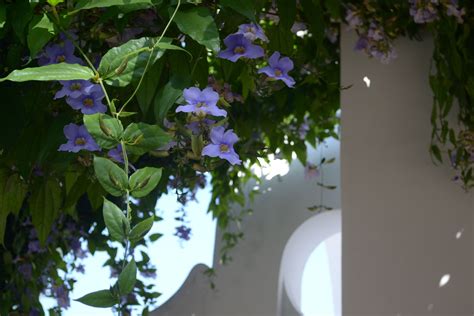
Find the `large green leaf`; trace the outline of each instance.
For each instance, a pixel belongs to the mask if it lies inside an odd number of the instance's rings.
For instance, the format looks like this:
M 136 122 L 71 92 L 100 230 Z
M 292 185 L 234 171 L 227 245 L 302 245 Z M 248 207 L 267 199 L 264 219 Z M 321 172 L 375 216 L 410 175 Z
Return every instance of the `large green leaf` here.
M 141 155 L 147 152 L 158 148 L 167 144 L 171 140 L 170 136 L 157 125 L 151 125 L 144 123 L 131 123 L 126 129 L 124 133 L 123 138 L 126 143 L 126 150 L 132 154 Z
M 96 8 L 100 8 L 114 6 L 132 5 L 141 4 L 147 4 L 152 5 L 152 1 L 150 0 L 80 0 L 75 7 L 75 10 L 79 10 Z
M 151 52 L 151 48 L 155 45 L 157 39 L 149 37 L 144 37 L 137 39 L 133 39 L 122 45 L 111 49 L 104 55 L 99 66 L 98 70 L 102 78 L 104 78 L 106 83 L 113 86 L 126 86 L 132 82 L 138 80 L 142 75 L 144 71 Z M 165 49 L 155 48 L 151 57 L 150 66 L 152 65 L 164 54 Z M 170 43 L 172 39 L 162 38 L 163 43 Z
M 123 132 L 123 127 L 121 122 L 117 119 L 108 115 L 100 113 L 89 115 L 84 115 L 83 120 L 86 127 L 89 133 L 91 134 L 98 144 L 100 146 L 105 149 L 110 149 L 118 145 Z
M 138 198 L 143 197 L 149 194 L 158 184 L 161 178 L 162 168 L 146 167 L 136 171 L 130 178 L 130 188 L 132 196 Z
M 179 11 L 177 12 L 174 20 L 180 30 L 192 38 L 199 43 L 216 52 L 220 50 L 220 42 L 218 30 L 215 22 L 210 11 L 204 7 L 194 7 L 185 11 Z
M 103 211 L 104 222 L 105 222 L 108 232 L 112 239 L 121 242 L 125 239 L 128 234 L 130 230 L 130 224 L 128 220 L 121 209 L 113 203 L 104 198 Z
M 237 12 L 253 21 L 255 20 L 254 0 L 238 0 L 240 1 L 232 0 L 221 0 L 220 2 L 222 6 L 231 8 Z M 286 0 L 290 3 L 291 1 Z
M 109 159 L 100 157 L 94 157 L 94 165 L 95 173 L 99 181 L 105 190 L 112 195 L 117 197 L 123 195 L 126 191 L 128 187 L 128 177 L 123 169 L 122 169 Z
M 29 30 L 27 38 L 28 47 L 30 51 L 30 54 L 33 58 L 55 34 L 54 24 L 51 22 L 46 14 L 41 15 L 43 16 L 35 16 L 32 20 L 29 25 Z
M 30 81 L 45 81 L 68 80 L 88 80 L 94 77 L 93 71 L 90 68 L 77 64 L 59 63 L 57 64 L 52 64 L 39 67 L 26 68 L 19 70 L 15 70 L 6 77 L 0 79 L 0 82 L 7 80 L 19 82 Z
M 182 94 L 183 89 L 187 87 L 189 83 L 189 78 L 183 78 L 180 76 L 173 75 L 170 80 L 157 94 L 154 100 L 154 109 L 156 121 L 159 123 L 162 123 L 168 112 L 170 108 L 174 105 L 177 100 Z
M 138 91 L 137 92 L 136 97 L 139 106 L 144 116 L 148 113 L 150 106 L 157 91 L 160 82 L 160 78 L 163 68 L 164 63 L 160 61 L 156 63 L 147 72 L 142 82 Z
M 103 308 L 112 307 L 117 304 L 119 303 L 119 298 L 113 295 L 113 293 L 109 290 L 101 290 L 99 291 L 90 293 L 76 300 L 86 305 L 94 307 Z
M 37 231 L 39 240 L 42 245 L 44 245 L 49 234 L 53 223 L 58 216 L 61 205 L 61 188 L 58 182 L 54 179 L 49 179 L 34 189 L 30 198 L 30 212 L 32 215 L 32 222 Z
M 27 192 L 27 186 L 25 182 L 21 178 L 19 174 L 15 173 L 10 175 L 7 179 L 3 188 L 3 198 L 4 200 L 0 202 L 0 208 L 3 208 L 9 211 L 14 215 L 18 215 L 24 199 Z
M 152 216 L 140 222 L 134 227 L 132 229 L 129 236 L 130 241 L 135 242 L 136 242 L 142 239 L 151 229 L 153 225 L 154 221 L 154 216 Z
M 126 295 L 132 292 L 134 287 L 136 283 L 137 267 L 134 259 L 132 259 L 125 267 L 123 270 L 120 274 L 118 279 L 119 291 L 121 295 Z

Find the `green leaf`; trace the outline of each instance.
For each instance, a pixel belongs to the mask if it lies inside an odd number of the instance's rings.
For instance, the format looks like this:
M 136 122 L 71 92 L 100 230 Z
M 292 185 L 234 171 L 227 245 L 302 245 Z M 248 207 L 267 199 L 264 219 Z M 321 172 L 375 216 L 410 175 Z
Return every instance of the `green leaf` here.
M 100 146 L 105 149 L 109 149 L 113 148 L 118 145 L 123 132 L 123 127 L 121 122 L 117 119 L 105 114 L 99 113 L 89 115 L 84 115 L 83 120 L 86 127 L 89 133 L 91 134 L 98 144 Z
M 86 295 L 76 300 L 86 305 L 88 305 L 94 307 L 103 308 L 112 307 L 117 304 L 119 303 L 119 298 L 114 296 L 112 292 L 109 290 L 102 290 L 94 292 L 93 292 Z
M 47 0 L 48 3 L 53 6 L 57 6 L 59 4 L 64 2 L 64 0 Z
M 170 136 L 157 125 L 151 125 L 144 123 L 131 123 L 126 129 L 123 135 L 123 138 L 126 143 L 126 150 L 132 154 L 141 155 L 147 152 L 158 148 L 167 144 L 171 140 Z
M 118 279 L 119 291 L 121 295 L 125 295 L 131 293 L 136 283 L 137 267 L 135 262 L 133 258 L 126 266 L 120 274 Z
M 441 163 L 443 162 L 440 149 L 435 145 L 431 145 L 430 150 L 430 151 L 435 158 Z
M 146 64 L 151 52 L 151 49 L 156 42 L 156 38 L 146 37 L 137 39 L 133 39 L 122 45 L 111 49 L 104 55 L 100 63 L 98 70 L 102 78 L 104 78 L 106 83 L 113 86 L 125 87 L 133 81 L 137 81 L 142 75 L 145 69 Z M 164 54 L 165 50 L 161 49 L 155 48 L 150 62 L 150 66 L 154 64 Z M 163 38 L 163 43 L 171 42 L 171 39 Z
M 78 10 L 90 9 L 95 8 L 100 8 L 114 6 L 132 5 L 139 4 L 148 4 L 152 5 L 152 1 L 150 0 L 80 0 L 77 4 L 75 8 L 76 12 Z
M 145 75 L 138 91 L 137 90 L 136 98 L 141 111 L 145 117 L 148 112 L 151 104 L 157 92 L 164 63 L 158 62 L 149 69 Z
M 130 230 L 130 224 L 128 220 L 125 216 L 122 210 L 113 203 L 104 198 L 103 211 L 103 215 L 105 224 L 112 239 L 121 242 L 125 239 L 128 234 Z
M 238 0 L 240 1 L 232 0 L 221 0 L 220 2 L 222 6 L 231 8 L 232 9 L 237 12 L 253 21 L 255 21 L 255 16 L 254 1 L 252 0 Z
M 180 76 L 175 75 L 171 77 L 169 82 L 159 91 L 154 100 L 154 109 L 156 121 L 159 123 L 162 123 L 168 112 L 170 108 L 174 105 L 177 100 L 182 94 L 183 89 L 187 87 L 189 83 L 189 78 L 184 78 Z
M 161 168 L 146 167 L 136 171 L 130 178 L 130 188 L 132 196 L 138 198 L 143 197 L 147 195 L 156 187 L 159 182 L 161 178 L 162 170 Z
M 1 29 L 5 26 L 6 20 L 6 8 L 5 4 L 0 4 L 0 29 Z
M 94 157 L 94 165 L 95 173 L 99 181 L 105 190 L 112 195 L 117 197 L 123 195 L 126 191 L 128 187 L 128 178 L 124 170 L 122 169 L 109 159 L 105 158 L 98 157 Z
M 152 242 L 156 241 L 157 240 L 163 236 L 163 235 L 159 233 L 155 233 L 155 234 L 150 235 L 150 237 L 149 237 Z
M 30 198 L 30 214 L 32 214 L 32 222 L 37 231 L 39 240 L 42 245 L 44 245 L 49 234 L 53 223 L 58 216 L 61 204 L 61 189 L 59 183 L 54 179 L 49 179 L 34 189 Z
M 179 11 L 176 13 L 174 21 L 182 32 L 186 34 L 199 43 L 216 52 L 220 50 L 220 41 L 217 27 L 210 11 L 204 7 L 194 7 L 185 11 Z
M 6 200 L 4 196 L 4 190 L 8 178 L 7 171 L 3 169 L 1 170 L 0 171 L 0 244 L 4 245 L 4 239 L 6 224 L 7 218 L 10 212 L 9 208 L 3 207 L 3 202 Z
M 6 77 L 0 79 L 0 82 L 7 80 L 18 82 L 31 81 L 45 81 L 68 80 L 88 80 L 94 77 L 93 71 L 90 68 L 77 64 L 59 63 L 57 64 L 53 64 L 37 67 L 26 68 L 19 70 L 15 70 Z
M 13 215 L 18 215 L 22 205 L 27 192 L 27 186 L 20 177 L 20 175 L 15 173 L 9 176 L 7 180 L 3 189 L 3 196 L 4 200 L 2 201 L 0 206 L 10 211 Z
M 31 56 L 34 57 L 55 34 L 54 24 L 51 22 L 46 14 L 41 15 L 43 16 L 35 16 L 32 20 L 29 25 L 29 31 L 27 37 L 27 41 Z
M 152 216 L 138 223 L 131 231 L 129 237 L 130 241 L 135 242 L 139 241 L 140 240 L 146 236 L 146 235 L 151 229 L 154 223 L 154 216 Z
M 278 0 L 277 1 L 277 5 L 280 18 L 280 23 L 286 28 L 290 29 L 294 23 L 296 14 L 296 1 Z M 331 0 L 334 1 L 336 0 Z
M 162 42 L 156 44 L 155 47 L 164 50 L 176 50 L 184 52 L 189 55 L 190 59 L 191 58 L 193 57 L 191 53 L 188 51 L 178 46 L 165 42 L 162 41 Z

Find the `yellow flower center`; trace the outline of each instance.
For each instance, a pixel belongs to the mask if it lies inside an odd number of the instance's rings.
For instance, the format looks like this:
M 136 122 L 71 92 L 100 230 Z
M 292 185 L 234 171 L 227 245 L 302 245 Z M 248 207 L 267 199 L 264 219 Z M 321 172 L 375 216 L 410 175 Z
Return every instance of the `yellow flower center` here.
M 255 28 L 251 26 L 250 26 L 248 27 L 247 28 L 247 32 L 255 34 L 256 32 Z
M 61 55 L 57 56 L 56 60 L 58 63 L 63 62 L 67 59 L 65 57 L 64 55 Z
M 81 84 L 79 83 L 75 83 L 71 85 L 70 90 L 74 91 L 82 89 L 81 88 Z
M 87 107 L 91 107 L 95 104 L 94 103 L 93 99 L 89 98 L 85 98 L 83 101 L 83 105 Z
M 198 108 L 205 107 L 206 105 L 206 103 L 202 102 L 200 102 L 196 104 L 197 109 Z
M 279 69 L 275 69 L 274 72 L 276 76 L 281 76 L 282 75 L 282 71 Z
M 226 153 L 229 152 L 229 146 L 225 144 L 221 144 L 220 146 L 220 150 L 222 153 Z
M 237 54 L 241 54 L 245 53 L 245 47 L 241 46 L 238 46 L 234 48 L 234 53 Z
M 86 142 L 85 138 L 81 137 L 79 137 L 75 139 L 75 145 L 79 145 L 79 146 L 87 144 L 86 143 Z

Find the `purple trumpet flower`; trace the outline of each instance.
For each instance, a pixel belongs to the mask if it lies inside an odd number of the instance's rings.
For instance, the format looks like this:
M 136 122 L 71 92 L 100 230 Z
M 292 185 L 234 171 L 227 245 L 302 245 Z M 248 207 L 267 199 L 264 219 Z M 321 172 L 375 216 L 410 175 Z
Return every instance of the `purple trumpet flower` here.
M 238 32 L 234 34 L 242 34 L 243 36 L 251 41 L 253 41 L 257 39 L 259 39 L 265 42 L 268 42 L 268 39 L 263 30 L 262 27 L 257 24 L 253 23 L 248 23 L 250 24 L 241 24 L 238 28 Z
M 84 125 L 77 125 L 72 123 L 64 126 L 64 133 L 67 139 L 68 139 L 67 143 L 63 144 L 59 147 L 59 151 L 65 151 L 77 153 L 81 150 L 94 151 L 98 151 L 101 149 L 89 133 Z
M 185 100 L 188 104 L 177 107 L 176 112 L 183 112 L 187 113 L 192 112 L 196 114 L 201 115 L 209 114 L 215 116 L 227 116 L 227 111 L 217 108 L 217 102 L 219 99 L 218 93 L 214 91 L 210 86 L 201 91 L 200 89 L 195 87 L 184 89 L 183 94 Z
M 269 77 L 276 80 L 281 80 L 289 87 L 293 87 L 295 83 L 294 79 L 288 75 L 288 72 L 293 69 L 294 65 L 291 59 L 287 57 L 280 58 L 280 52 L 274 52 L 268 61 L 269 66 L 263 68 L 258 71 L 258 73 L 265 73 Z
M 233 146 L 238 140 L 237 136 L 232 129 L 225 131 L 225 129 L 222 125 L 211 129 L 210 135 L 211 143 L 204 147 L 202 151 L 202 156 L 218 157 L 226 160 L 233 165 L 240 165 L 241 161 L 238 155 L 234 150 Z
M 224 43 L 227 47 L 224 51 L 219 52 L 218 57 L 229 60 L 235 62 L 241 57 L 245 58 L 254 59 L 259 58 L 264 56 L 264 52 L 263 48 L 257 45 L 252 44 L 252 42 L 242 34 L 231 34 L 224 39 Z
M 78 98 L 82 95 L 87 93 L 86 91 L 93 85 L 92 83 L 86 80 L 70 80 L 68 81 L 60 81 L 60 82 L 63 86 L 55 95 L 54 99 L 64 98 L 62 97 Z
M 50 44 L 45 47 L 43 54 L 39 57 L 38 62 L 39 65 L 42 66 L 50 64 L 60 63 L 62 62 L 74 64 L 74 63 L 78 64 L 82 64 L 82 60 L 74 55 L 74 47 L 73 43 L 69 40 L 65 40 L 65 41 L 59 44 Z
M 108 157 L 115 161 L 119 163 L 124 163 L 124 159 L 122 149 L 122 147 L 120 143 L 118 146 L 108 151 Z
M 76 110 L 80 110 L 84 114 L 106 113 L 107 108 L 102 102 L 103 97 L 104 99 L 104 94 L 100 85 L 94 84 L 85 88 L 84 89 L 84 93 L 77 98 L 69 97 L 65 100 L 72 108 Z

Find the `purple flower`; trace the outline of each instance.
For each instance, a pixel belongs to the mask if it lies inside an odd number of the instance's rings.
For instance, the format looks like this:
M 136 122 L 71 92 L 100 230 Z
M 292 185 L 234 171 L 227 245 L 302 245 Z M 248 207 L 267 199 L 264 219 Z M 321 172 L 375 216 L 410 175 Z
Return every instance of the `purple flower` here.
M 347 23 L 351 29 L 354 29 L 361 25 L 362 25 L 362 21 L 357 11 L 354 11 L 350 9 L 347 9 L 345 19 Z
M 81 150 L 94 151 L 98 151 L 101 149 L 98 145 L 88 132 L 84 125 L 77 125 L 72 123 L 64 126 L 64 133 L 69 142 L 63 144 L 59 147 L 59 151 L 65 151 L 77 153 Z
M 218 57 L 229 60 L 235 62 L 242 57 L 252 59 L 259 58 L 264 56 L 264 52 L 263 48 L 257 45 L 251 44 L 253 43 L 242 34 L 231 34 L 224 39 L 224 43 L 226 46 L 226 50 L 219 52 Z
M 124 159 L 122 149 L 122 147 L 120 143 L 117 147 L 112 149 L 108 151 L 108 157 L 109 157 L 113 160 L 119 163 L 124 163 Z
M 287 57 L 280 58 L 280 52 L 274 52 L 268 61 L 269 66 L 263 68 L 257 71 L 260 73 L 265 73 L 267 76 L 276 80 L 281 80 L 289 87 L 293 87 L 295 83 L 294 79 L 288 75 L 288 72 L 293 69 L 294 65 L 291 59 Z
M 84 274 L 85 272 L 85 266 L 82 264 L 78 264 L 76 267 L 76 271 L 79 273 Z
M 248 23 L 250 24 L 241 24 L 238 28 L 238 32 L 234 34 L 241 34 L 246 38 L 251 41 L 253 41 L 257 39 L 260 39 L 265 42 L 268 42 L 268 39 L 263 30 L 258 24 L 252 23 Z
M 205 119 L 197 121 L 193 121 L 185 125 L 185 127 L 189 129 L 194 135 L 196 135 L 200 134 L 202 130 L 203 130 L 207 127 L 212 125 L 216 123 L 216 121 L 209 119 L 205 118 Z
M 78 64 L 82 64 L 82 60 L 74 55 L 74 47 L 73 43 L 69 40 L 63 40 L 65 41 L 59 44 L 50 44 L 46 46 L 43 53 L 39 56 L 38 63 L 41 66 L 63 62 L 68 63 L 74 64 L 74 63 Z
M 79 98 L 81 95 L 86 93 L 86 89 L 89 89 L 93 84 L 90 82 L 86 80 L 71 80 L 67 81 L 60 81 L 60 82 L 63 86 L 55 95 L 54 99 L 58 99 L 64 97 Z
M 454 16 L 456 19 L 458 23 L 463 23 L 463 16 L 465 13 L 465 8 L 459 9 L 457 0 L 450 0 L 450 4 L 449 2 L 446 6 L 446 11 L 448 16 Z
M 364 36 L 360 36 L 357 41 L 354 48 L 357 51 L 365 50 L 368 46 L 369 44 L 368 39 Z
M 157 277 L 156 272 L 157 271 L 151 270 L 148 270 L 144 271 L 140 271 L 140 275 L 146 278 L 150 278 L 155 279 Z
M 291 32 L 295 34 L 299 31 L 303 31 L 307 30 L 307 25 L 305 23 L 299 22 L 294 22 L 294 23 L 291 28 Z
M 218 157 L 226 160 L 233 165 L 237 164 L 240 165 L 241 161 L 238 156 L 233 147 L 233 146 L 238 140 L 237 136 L 232 129 L 225 131 L 225 128 L 223 126 L 219 126 L 212 129 L 210 135 L 211 143 L 204 147 L 202 151 L 202 155 L 207 156 L 214 157 Z
M 52 290 L 53 294 L 53 295 L 56 299 L 59 306 L 59 307 L 67 309 L 70 305 L 69 292 L 65 285 L 60 285 L 62 286 L 53 286 Z
M 305 178 L 306 180 L 310 180 L 315 178 L 319 176 L 320 173 L 318 167 L 315 165 L 311 163 L 307 163 L 304 170 Z
M 168 151 L 173 148 L 177 146 L 179 144 L 174 140 L 169 141 L 167 144 L 166 144 L 158 148 L 157 149 L 157 150 L 162 151 Z
M 41 248 L 40 243 L 38 240 L 31 240 L 33 241 L 29 241 L 28 246 L 28 253 L 35 254 L 33 253 L 37 253 L 44 252 L 44 250 L 45 249 Z
M 409 11 L 411 16 L 412 16 L 415 23 L 422 24 L 432 22 L 439 18 L 438 11 L 437 7 L 439 2 L 438 0 L 409 0 L 410 5 L 410 9 Z
M 190 238 L 191 228 L 187 227 L 183 225 L 176 227 L 175 237 L 176 236 L 181 239 L 186 241 L 190 240 Z
M 188 113 L 191 112 L 195 113 L 199 115 L 203 115 L 208 114 L 216 116 L 227 116 L 227 112 L 224 110 L 218 108 L 216 104 L 219 99 L 218 93 L 214 91 L 210 86 L 201 91 L 200 89 L 195 87 L 191 87 L 183 90 L 183 95 L 187 104 L 177 107 L 176 112 L 184 112 Z
M 81 110 L 82 114 L 86 114 L 105 113 L 107 111 L 107 107 L 101 102 L 104 97 L 103 89 L 98 85 L 92 85 L 85 88 L 82 94 L 78 98 L 68 97 L 66 100 L 71 107 L 76 110 Z
M 32 265 L 28 263 L 23 263 L 18 266 L 18 272 L 27 280 L 31 280 L 32 278 Z

